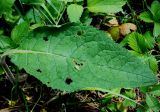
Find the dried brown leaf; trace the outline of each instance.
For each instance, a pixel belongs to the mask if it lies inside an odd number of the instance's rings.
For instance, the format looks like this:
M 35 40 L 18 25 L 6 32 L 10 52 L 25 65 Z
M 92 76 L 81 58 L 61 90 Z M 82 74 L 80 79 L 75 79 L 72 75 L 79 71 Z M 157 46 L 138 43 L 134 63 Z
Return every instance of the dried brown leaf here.
M 125 36 L 133 31 L 136 31 L 137 30 L 137 26 L 135 24 L 131 23 L 125 23 L 119 26 L 120 34 L 124 36 Z
M 117 17 L 114 17 L 106 23 L 104 24 L 110 27 L 115 26 L 119 26 L 118 21 L 116 18 Z

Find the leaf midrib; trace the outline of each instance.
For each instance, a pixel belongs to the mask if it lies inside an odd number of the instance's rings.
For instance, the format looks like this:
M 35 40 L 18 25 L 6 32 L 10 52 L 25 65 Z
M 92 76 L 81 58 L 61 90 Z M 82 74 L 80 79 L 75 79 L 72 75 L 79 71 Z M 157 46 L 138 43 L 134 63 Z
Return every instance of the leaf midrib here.
M 35 54 L 42 54 L 56 56 L 54 55 L 60 56 L 65 58 L 69 58 L 67 56 L 59 54 L 53 53 L 44 52 L 40 51 L 26 50 L 21 50 L 14 49 L 10 50 L 1 55 L 1 57 L 7 56 L 15 54 L 24 54 L 28 53 Z M 107 68 L 112 69 L 117 71 L 126 72 L 124 73 L 129 73 L 131 72 L 127 72 L 123 70 L 117 69 L 111 67 L 107 67 Z M 105 66 L 103 65 L 96 65 L 99 66 Z M 141 74 L 137 74 L 135 75 L 139 75 Z M 146 78 L 148 78 L 147 76 Z M 71 58 L 71 57 L 70 56 L 70 58 Z M 135 73 L 134 72 L 134 74 L 135 74 Z

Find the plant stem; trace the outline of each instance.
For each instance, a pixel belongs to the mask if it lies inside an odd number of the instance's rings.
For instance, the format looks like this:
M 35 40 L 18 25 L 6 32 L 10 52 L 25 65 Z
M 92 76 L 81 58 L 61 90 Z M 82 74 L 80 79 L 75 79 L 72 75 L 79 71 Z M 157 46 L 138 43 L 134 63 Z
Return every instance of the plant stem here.
M 5 72 L 7 77 L 14 86 L 15 83 L 15 78 L 13 74 L 10 70 L 8 66 L 5 61 L 6 57 L 6 56 L 2 57 L 1 58 L 0 62 L 1 60 L 0 64 Z

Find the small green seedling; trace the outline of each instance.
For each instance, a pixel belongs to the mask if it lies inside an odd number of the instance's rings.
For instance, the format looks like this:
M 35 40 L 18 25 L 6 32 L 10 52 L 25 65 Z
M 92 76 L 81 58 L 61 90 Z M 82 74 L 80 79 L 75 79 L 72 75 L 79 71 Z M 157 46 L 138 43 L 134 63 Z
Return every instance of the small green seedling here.
M 141 13 L 139 17 L 140 17 L 140 19 L 148 23 L 153 23 L 154 25 L 153 34 L 156 38 L 157 37 L 160 35 L 160 29 L 159 31 L 160 27 L 160 2 L 158 1 L 153 1 L 153 3 L 152 3 L 150 8 L 147 8 L 150 10 Z

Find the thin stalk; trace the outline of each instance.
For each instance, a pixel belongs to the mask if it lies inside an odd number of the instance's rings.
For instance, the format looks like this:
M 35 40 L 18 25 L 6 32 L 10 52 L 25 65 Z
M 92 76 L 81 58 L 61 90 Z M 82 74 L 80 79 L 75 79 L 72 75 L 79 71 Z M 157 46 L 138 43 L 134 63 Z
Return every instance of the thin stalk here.
M 35 107 L 36 107 L 36 105 L 37 105 L 41 98 L 42 88 L 41 89 L 40 95 L 37 101 L 36 102 L 30 112 L 34 112 L 33 110 L 34 110 Z M 41 86 L 42 87 L 42 86 Z
M 60 13 L 56 26 L 58 25 L 62 17 L 64 12 L 65 12 L 66 7 L 65 5 L 61 14 Z
M 56 23 L 56 21 L 55 20 L 48 9 L 44 4 L 41 5 L 42 7 L 47 13 L 54 23 L 55 25 Z
M 36 24 L 37 23 L 35 15 L 35 11 L 33 7 L 32 9 L 33 11 L 34 20 Z
M 52 0 L 46 0 L 57 13 L 59 14 L 59 11 L 58 10 L 51 1 Z
M 26 112 L 30 112 L 29 109 L 25 95 L 22 90 L 23 89 L 19 88 L 19 93 L 21 97 L 24 101 L 24 105 L 25 105 Z
M 43 15 L 44 15 L 47 20 L 52 24 L 55 24 L 49 19 L 51 18 L 47 18 L 49 17 L 42 11 L 40 10 L 42 9 L 37 10 Z
M 2 67 L 5 72 L 7 77 L 14 86 L 15 82 L 15 78 L 13 74 L 10 70 L 8 66 L 5 61 L 6 57 L 5 55 L 3 58 L 2 56 L 0 61 L 2 61 L 0 63 Z

